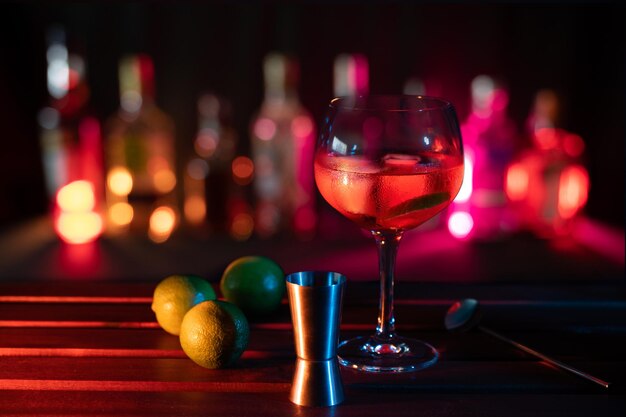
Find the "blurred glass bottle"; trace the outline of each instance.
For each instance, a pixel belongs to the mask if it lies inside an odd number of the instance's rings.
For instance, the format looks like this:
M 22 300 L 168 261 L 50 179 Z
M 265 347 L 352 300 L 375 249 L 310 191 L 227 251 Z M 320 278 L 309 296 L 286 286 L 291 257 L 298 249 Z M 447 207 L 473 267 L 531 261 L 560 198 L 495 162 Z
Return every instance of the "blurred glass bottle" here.
M 185 177 L 185 198 L 184 211 L 187 222 L 196 228 L 206 227 L 211 233 L 224 234 L 228 233 L 237 240 L 246 240 L 252 232 L 251 216 L 246 194 L 245 186 L 250 183 L 252 172 L 248 172 L 246 180 L 238 181 L 235 172 L 241 171 L 240 158 L 236 158 L 237 138 L 236 133 L 230 122 L 230 108 L 227 102 L 212 94 L 203 94 L 198 101 L 198 132 L 194 140 L 193 153 L 186 166 Z M 241 216 L 247 216 L 249 228 L 242 227 Z
M 348 54 L 344 53 L 337 56 L 334 61 L 333 76 L 333 91 L 335 97 L 346 96 L 357 96 L 367 94 L 369 90 L 369 67 L 367 58 L 361 54 Z
M 368 94 L 369 90 L 369 66 L 367 56 L 360 54 L 353 54 L 343 53 L 336 56 L 333 63 L 333 97 L 351 97 Z M 321 206 L 319 212 L 319 234 L 325 239 L 334 239 L 366 235 L 359 228 L 355 228 L 333 209 L 330 206 L 324 199 L 321 199 Z
M 102 231 L 101 215 L 104 196 L 103 154 L 100 125 L 89 109 L 88 105 L 90 92 L 86 79 L 86 64 L 83 56 L 75 51 L 69 52 L 65 30 L 59 26 L 54 26 L 47 31 L 47 85 L 50 96 L 50 103 L 39 112 L 38 117 L 40 128 L 40 143 L 47 191 L 50 199 L 56 232 L 63 240 L 70 243 L 84 243 L 96 239 Z M 82 204 L 74 204 L 74 201 L 82 201 Z
M 506 178 L 506 192 L 509 199 L 514 205 L 524 227 L 528 228 L 541 237 L 548 238 L 567 234 L 574 219 L 586 204 L 589 186 L 589 175 L 583 163 L 585 145 L 583 139 L 577 135 L 559 127 L 559 118 L 561 114 L 559 98 L 553 90 L 540 90 L 535 97 L 535 101 L 526 122 L 526 132 L 530 142 L 529 147 L 516 158 L 508 168 Z
M 313 158 L 315 134 L 314 123 L 309 113 L 301 104 L 296 90 L 299 76 L 299 69 L 296 60 L 280 54 L 274 53 L 267 55 L 264 62 L 265 97 L 260 109 L 251 124 L 251 149 L 255 172 L 254 182 L 255 196 L 255 231 L 262 239 L 281 234 L 293 235 L 301 239 L 308 239 L 314 235 L 317 221 L 313 175 Z
M 461 127 L 465 154 L 465 172 L 462 188 L 448 211 L 448 230 L 456 237 L 462 238 L 469 237 L 487 240 L 502 238 L 511 232 L 516 228 L 516 222 L 508 206 L 504 186 L 505 173 L 508 165 L 519 150 L 517 130 L 514 123 L 507 115 L 509 99 L 508 91 L 489 76 L 483 75 L 475 77 L 471 84 L 472 110 Z
M 154 70 L 151 58 L 145 54 L 124 57 L 119 64 L 120 110 L 107 122 L 106 163 L 107 167 L 106 192 L 108 211 L 108 229 L 114 233 L 128 231 L 147 233 L 152 240 L 159 243 L 167 240 L 176 227 L 178 220 L 177 200 L 175 190 L 177 182 L 175 167 L 174 125 L 172 119 L 155 105 L 154 98 Z

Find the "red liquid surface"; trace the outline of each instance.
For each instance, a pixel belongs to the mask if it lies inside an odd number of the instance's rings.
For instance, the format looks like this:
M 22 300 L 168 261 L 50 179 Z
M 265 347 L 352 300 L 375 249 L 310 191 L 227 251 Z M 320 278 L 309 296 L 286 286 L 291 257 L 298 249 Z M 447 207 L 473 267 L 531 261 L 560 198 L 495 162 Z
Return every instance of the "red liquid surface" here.
M 324 151 L 318 151 L 315 160 L 315 178 L 319 190 L 328 203 L 342 214 L 363 228 L 369 230 L 405 230 L 417 227 L 449 205 L 460 189 L 463 177 L 463 156 L 451 156 L 439 154 L 401 155 L 389 154 L 376 161 L 372 161 L 360 156 L 339 156 L 329 155 Z

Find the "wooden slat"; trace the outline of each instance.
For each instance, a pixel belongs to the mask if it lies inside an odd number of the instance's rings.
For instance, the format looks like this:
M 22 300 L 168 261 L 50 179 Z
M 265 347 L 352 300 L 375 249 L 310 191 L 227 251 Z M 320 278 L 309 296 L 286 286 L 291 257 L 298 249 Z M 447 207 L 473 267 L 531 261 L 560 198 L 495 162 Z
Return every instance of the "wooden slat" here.
M 480 300 L 509 301 L 531 300 L 538 303 L 549 301 L 623 301 L 626 297 L 626 286 L 623 280 L 611 281 L 604 281 L 596 277 L 593 281 L 557 283 L 544 280 L 540 282 L 497 282 L 493 283 L 483 282 L 478 285 L 471 283 L 441 281 L 437 282 L 421 283 L 398 277 L 396 284 L 396 300 L 400 303 L 416 300 L 442 300 L 451 301 L 469 297 L 476 298 Z M 0 296 L 85 297 L 130 297 L 151 298 L 158 280 L 141 282 L 92 280 L 88 281 L 31 280 L 15 281 L 0 280 Z M 362 304 L 369 305 L 376 302 L 379 294 L 379 284 L 376 280 L 355 282 L 348 277 L 345 298 L 349 304 Z M 219 283 L 213 282 L 214 289 L 219 290 Z
M 621 417 L 626 401 L 623 397 L 569 394 L 551 395 L 533 393 L 499 394 L 426 393 L 400 391 L 393 389 L 377 389 L 374 395 L 371 389 L 347 387 L 345 402 L 335 407 L 300 407 L 290 403 L 285 393 L 250 393 L 246 394 L 222 392 L 134 392 L 44 391 L 0 391 L 0 414 L 4 417 L 20 417 L 37 415 L 56 416 L 86 416 L 96 414 L 102 417 L 137 416 L 151 416 L 204 417 L 210 416 L 231 417 L 260 416 L 264 415 L 276 417 L 379 417 L 383 416 L 406 417 L 422 416 L 437 417 L 464 416 L 496 417 L 557 416 L 588 416 Z
M 510 330 L 546 331 L 566 333 L 617 333 L 626 334 L 626 301 L 598 301 L 593 303 L 565 302 L 536 303 L 528 305 L 521 303 L 497 303 L 482 305 L 483 323 L 501 331 Z M 159 328 L 149 304 L 141 303 L 34 303 L 6 302 L 0 304 L 0 327 L 68 327 Z M 443 321 L 448 305 L 421 303 L 404 304 L 400 303 L 396 308 L 396 326 L 401 331 L 418 331 L 443 330 Z M 342 314 L 342 329 L 369 332 L 376 322 L 377 310 L 376 303 L 369 305 L 346 305 Z M 263 317 L 251 317 L 251 327 L 261 329 L 291 331 L 291 321 L 287 305 L 283 305 L 275 314 Z
M 287 382 L 239 382 L 203 381 L 181 382 L 157 381 L 131 381 L 83 380 L 51 380 L 29 379 L 0 379 L 0 390 L 21 390 L 40 391 L 44 390 L 65 391 L 83 391 L 98 392 L 102 391 L 109 392 L 119 391 L 138 392 L 162 392 L 175 391 L 208 392 L 267 393 L 276 392 L 287 393 L 290 388 L 291 384 Z
M 160 329 L 104 328 L 4 328 L 0 334 L 0 356 L 72 356 L 81 351 L 83 355 L 100 356 L 120 356 L 123 351 L 129 356 L 164 357 L 183 357 L 178 338 Z M 565 361 L 574 360 L 600 361 L 605 360 L 621 360 L 623 356 L 623 335 L 619 333 L 591 334 L 567 333 L 549 334 L 533 332 L 507 332 L 508 337 Z M 429 332 L 409 332 L 404 335 L 426 340 L 435 346 L 446 360 L 535 360 L 533 358 L 508 345 L 479 332 L 460 334 L 449 334 L 433 331 Z M 291 357 L 295 355 L 292 331 L 280 331 L 255 328 L 251 334 L 248 350 L 243 356 L 254 353 L 271 357 Z M 372 331 L 369 328 L 367 332 L 357 331 L 342 331 L 341 340 Z
M 216 388 L 212 384 L 223 384 L 233 390 L 240 386 L 235 384 L 266 384 L 270 383 L 287 384 L 291 381 L 294 361 L 290 359 L 245 359 L 240 361 L 235 368 L 212 370 L 202 368 L 187 359 L 159 358 L 127 358 L 11 357 L 0 357 L 0 389 L 29 389 L 25 381 L 35 381 L 30 389 L 54 389 L 70 390 L 75 381 L 84 381 L 74 387 L 85 390 L 96 390 L 97 380 L 105 384 L 126 383 L 117 389 L 136 390 L 151 390 L 141 386 L 153 384 L 156 390 L 159 382 L 172 383 L 167 389 L 182 391 L 200 389 L 210 391 Z M 342 368 L 343 381 L 347 386 L 376 387 L 394 387 L 405 390 L 440 392 L 478 392 L 482 393 L 521 392 L 598 392 L 585 381 L 539 362 L 528 362 L 492 361 L 478 363 L 469 361 L 442 361 L 435 366 L 422 372 L 407 374 L 366 374 Z M 626 371 L 626 364 L 603 363 L 593 365 L 583 363 L 583 369 L 593 367 L 590 371 L 604 370 L 603 374 L 598 376 L 608 379 Z M 192 389 L 190 383 L 204 383 Z
M 566 394 L 551 396 L 533 393 L 512 395 L 474 394 L 408 393 L 404 391 L 380 389 L 374 393 L 370 390 L 347 387 L 345 403 L 332 408 L 318 407 L 299 407 L 289 402 L 285 393 L 262 393 L 184 392 L 131 392 L 39 391 L 10 391 L 0 392 L 0 414 L 4 417 L 22 417 L 26 415 L 83 416 L 166 416 L 205 417 L 209 416 L 232 417 L 258 416 L 289 417 L 297 416 L 308 417 L 343 417 L 347 416 L 364 417 L 392 416 L 397 417 L 421 416 L 438 417 L 463 416 L 498 417 L 539 416 L 587 416 L 620 417 L 626 404 L 623 397 L 606 396 L 601 400 L 591 395 Z

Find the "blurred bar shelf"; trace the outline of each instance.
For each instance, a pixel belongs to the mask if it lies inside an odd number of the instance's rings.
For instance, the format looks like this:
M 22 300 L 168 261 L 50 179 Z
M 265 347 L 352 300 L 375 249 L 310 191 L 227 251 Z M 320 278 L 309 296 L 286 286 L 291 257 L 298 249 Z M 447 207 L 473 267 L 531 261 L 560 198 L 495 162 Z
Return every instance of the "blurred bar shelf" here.
M 200 237 L 180 231 L 164 244 L 156 244 L 144 237 L 136 236 L 103 238 L 87 245 L 66 245 L 56 238 L 49 218 L 40 218 L 18 226 L 0 236 L 0 280 L 24 281 L 73 280 L 106 281 L 144 281 L 156 282 L 168 275 L 179 273 L 196 273 L 213 282 L 217 282 L 227 264 L 238 257 L 248 255 L 263 255 L 275 259 L 287 273 L 323 268 L 340 272 L 348 277 L 348 281 L 377 281 L 377 261 L 375 248 L 368 236 L 355 230 L 348 237 L 332 240 L 317 239 L 301 242 L 285 239 L 264 240 L 252 239 L 242 242 L 216 237 Z M 416 281 L 440 284 L 444 287 L 481 283 L 534 284 L 538 287 L 565 282 L 576 284 L 624 281 L 624 231 L 584 217 L 577 220 L 570 236 L 551 240 L 538 239 L 529 234 L 520 234 L 500 241 L 482 242 L 457 240 L 441 229 L 408 232 L 404 238 L 397 262 L 398 289 L 403 283 Z

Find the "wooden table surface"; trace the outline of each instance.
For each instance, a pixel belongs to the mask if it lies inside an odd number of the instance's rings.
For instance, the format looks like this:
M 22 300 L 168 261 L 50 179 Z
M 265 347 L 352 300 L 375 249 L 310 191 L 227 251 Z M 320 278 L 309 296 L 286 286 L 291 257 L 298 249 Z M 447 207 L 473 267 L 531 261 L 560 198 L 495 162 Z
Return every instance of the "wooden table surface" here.
M 404 282 L 397 283 L 397 320 L 400 333 L 431 341 L 442 355 L 435 367 L 419 372 L 399 375 L 367 374 L 341 369 L 347 397 L 343 404 L 329 408 L 305 408 L 291 404 L 288 397 L 295 358 L 292 329 L 287 304 L 272 316 L 253 321 L 249 347 L 234 368 L 211 371 L 200 367 L 184 356 L 177 339 L 159 328 L 149 307 L 154 283 L 140 282 L 0 282 L 0 416 L 10 416 L 456 416 L 600 416 L 621 415 L 626 408 L 626 301 L 624 284 L 612 282 L 553 286 L 488 284 L 470 286 L 426 285 Z M 442 328 L 443 315 L 453 300 L 469 296 L 480 299 L 484 307 L 484 323 L 508 336 L 613 383 L 608 391 L 548 365 L 482 333 L 449 334 Z M 348 283 L 341 330 L 342 338 L 370 332 L 376 319 L 377 283 Z

